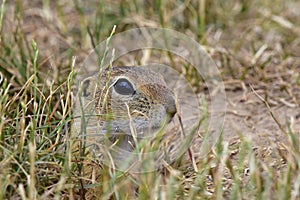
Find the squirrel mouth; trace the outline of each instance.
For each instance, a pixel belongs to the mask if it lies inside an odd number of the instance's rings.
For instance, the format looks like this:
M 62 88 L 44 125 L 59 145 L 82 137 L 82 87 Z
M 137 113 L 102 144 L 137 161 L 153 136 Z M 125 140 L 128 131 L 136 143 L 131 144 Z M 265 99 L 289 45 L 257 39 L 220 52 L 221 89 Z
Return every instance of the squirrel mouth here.
M 106 123 L 106 128 L 104 129 L 104 133 L 106 130 L 106 134 L 113 136 L 114 135 L 127 135 L 132 136 L 138 138 L 143 138 L 152 136 L 159 131 L 161 131 L 172 121 L 173 117 L 174 116 L 166 116 L 165 119 L 158 121 L 151 122 L 151 121 L 144 120 L 140 119 L 136 119 L 132 121 L 128 120 L 124 120 L 116 122 L 111 122 L 107 124 Z

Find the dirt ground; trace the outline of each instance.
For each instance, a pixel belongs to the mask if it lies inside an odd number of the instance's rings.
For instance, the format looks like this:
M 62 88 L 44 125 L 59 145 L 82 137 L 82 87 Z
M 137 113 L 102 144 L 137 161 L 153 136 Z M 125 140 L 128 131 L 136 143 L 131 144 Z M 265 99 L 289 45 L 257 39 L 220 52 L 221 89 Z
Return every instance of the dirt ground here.
M 272 99 L 271 110 L 269 110 L 264 102 L 255 95 L 249 88 L 248 91 L 244 91 L 240 90 L 236 91 L 227 91 L 227 109 L 224 132 L 224 139 L 235 137 L 242 134 L 247 138 L 252 138 L 256 145 L 268 147 L 280 142 L 285 142 L 286 134 L 280 130 L 280 126 L 287 131 L 289 126 L 300 139 L 300 112 L 296 104 L 286 101 L 285 95 L 281 92 L 277 92 L 278 98 Z M 259 95 L 263 97 L 268 93 L 268 90 L 258 90 Z M 271 111 L 280 124 L 277 124 L 270 113 Z

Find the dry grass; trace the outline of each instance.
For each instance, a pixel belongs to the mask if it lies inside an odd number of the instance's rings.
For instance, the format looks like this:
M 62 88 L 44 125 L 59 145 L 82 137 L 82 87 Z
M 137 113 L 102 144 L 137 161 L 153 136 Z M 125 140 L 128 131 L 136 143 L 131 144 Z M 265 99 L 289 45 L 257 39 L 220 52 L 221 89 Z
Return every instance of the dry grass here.
M 245 1 L 241 0 L 215 1 L 127 1 L 64 1 L 36 1 L 1 1 L 0 28 L 0 161 L 0 199 L 123 199 L 130 194 L 126 185 L 130 183 L 139 186 L 137 197 L 143 199 L 300 199 L 300 160 L 299 135 L 300 113 L 299 109 L 300 89 L 300 26 L 299 15 L 300 3 L 295 0 L 263 0 Z M 146 26 L 171 28 L 186 34 L 198 42 L 204 45 L 218 66 L 223 78 L 227 93 L 228 112 L 223 133 L 217 144 L 207 157 L 196 161 L 197 173 L 191 163 L 166 167 L 164 173 L 155 172 L 136 175 L 114 171 L 93 161 L 80 142 L 71 137 L 70 125 L 72 120 L 72 90 L 76 67 L 76 63 L 80 63 L 92 48 L 110 35 L 113 25 L 117 25 L 116 33 L 133 28 Z M 185 63 L 185 75 L 195 87 L 195 91 L 209 95 L 189 65 Z M 139 53 L 132 55 L 127 63 L 139 63 Z

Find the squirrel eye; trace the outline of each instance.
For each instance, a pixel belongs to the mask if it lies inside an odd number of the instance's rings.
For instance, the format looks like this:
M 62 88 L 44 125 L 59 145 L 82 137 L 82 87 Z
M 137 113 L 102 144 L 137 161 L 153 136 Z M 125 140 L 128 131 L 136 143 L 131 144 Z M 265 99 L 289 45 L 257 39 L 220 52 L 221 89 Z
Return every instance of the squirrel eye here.
M 136 92 L 135 91 L 132 85 L 128 80 L 124 78 L 120 78 L 114 85 L 115 91 L 120 94 L 123 95 L 132 95 Z

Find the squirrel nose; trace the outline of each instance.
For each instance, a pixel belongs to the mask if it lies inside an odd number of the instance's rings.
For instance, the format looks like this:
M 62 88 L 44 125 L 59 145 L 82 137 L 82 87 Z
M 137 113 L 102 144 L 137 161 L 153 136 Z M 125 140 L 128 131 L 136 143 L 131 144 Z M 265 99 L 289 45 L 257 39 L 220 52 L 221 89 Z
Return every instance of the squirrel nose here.
M 177 112 L 175 99 L 172 97 L 170 97 L 167 103 L 166 107 L 166 111 L 170 117 L 170 118 L 174 118 L 173 117 L 176 113 Z

